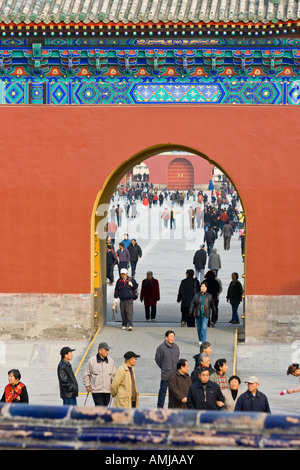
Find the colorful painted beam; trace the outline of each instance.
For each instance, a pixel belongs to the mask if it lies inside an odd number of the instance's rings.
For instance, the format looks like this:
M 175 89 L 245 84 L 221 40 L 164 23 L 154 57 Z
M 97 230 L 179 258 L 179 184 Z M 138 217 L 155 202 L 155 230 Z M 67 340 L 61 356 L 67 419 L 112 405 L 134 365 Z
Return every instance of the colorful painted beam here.
M 23 104 L 68 105 L 121 104 L 143 105 L 162 104 L 246 104 L 300 105 L 300 84 L 298 79 L 279 77 L 270 78 L 262 77 L 220 77 L 210 78 L 200 77 L 174 79 L 164 77 L 152 79 L 140 77 L 134 78 L 115 77 L 98 79 L 83 77 L 70 78 L 60 76 L 45 80 L 41 78 L 34 81 L 29 77 L 8 77 L 0 82 L 0 104 L 12 105 Z

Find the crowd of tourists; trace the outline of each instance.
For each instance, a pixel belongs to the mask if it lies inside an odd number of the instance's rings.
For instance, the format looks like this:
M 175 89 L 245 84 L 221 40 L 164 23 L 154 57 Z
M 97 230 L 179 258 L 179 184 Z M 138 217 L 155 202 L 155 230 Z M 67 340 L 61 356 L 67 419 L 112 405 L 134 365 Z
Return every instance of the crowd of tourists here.
M 242 243 L 244 224 L 244 215 L 237 207 L 239 201 L 230 184 L 221 190 L 206 192 L 192 190 L 181 191 L 157 190 L 148 181 L 137 184 L 135 188 L 119 186 L 113 198 L 107 225 L 107 278 L 109 285 L 114 286 L 114 310 L 119 303 L 122 322 L 121 329 L 133 330 L 133 302 L 139 298 L 144 304 L 146 321 L 156 321 L 156 305 L 160 298 L 160 285 L 150 269 L 139 286 L 136 280 L 136 269 L 143 252 L 137 240 L 126 233 L 116 248 L 116 233 L 122 226 L 122 217 L 139 217 L 136 201 L 140 199 L 143 208 L 149 210 L 156 205 L 162 208 L 161 217 L 165 228 L 176 229 L 175 217 L 176 207 L 189 203 L 189 226 L 191 230 L 203 229 L 205 239 L 193 256 L 193 269 L 187 269 L 185 278 L 178 282 L 177 300 L 181 310 L 181 326 L 196 327 L 200 352 L 194 357 L 195 363 L 191 374 L 189 373 L 191 366 L 186 359 L 181 358 L 179 348 L 175 341 L 175 333 L 171 330 L 166 331 L 164 340 L 156 349 L 155 362 L 161 373 L 157 404 L 157 408 L 163 408 L 168 393 L 168 408 L 207 409 L 229 411 L 270 411 L 268 399 L 258 388 L 258 378 L 252 376 L 247 380 L 248 390 L 242 394 L 240 377 L 227 375 L 227 361 L 223 358 L 211 362 L 212 346 L 206 339 L 207 327 L 215 327 L 218 320 L 219 296 L 223 289 L 218 273 L 221 268 L 221 258 L 214 245 L 219 236 L 224 237 L 224 250 L 229 250 L 231 236 L 237 231 Z M 139 407 L 139 396 L 134 367 L 140 355 L 128 350 L 124 355 L 124 362 L 118 369 L 109 352 L 111 347 L 103 341 L 99 345 L 97 354 L 88 360 L 83 379 L 87 394 L 91 394 L 95 405 L 123 407 Z M 65 346 L 60 352 L 61 358 L 57 370 L 61 398 L 66 405 L 77 405 L 78 384 L 71 365 L 74 349 Z M 17 369 L 9 370 L 9 380 L 1 401 L 29 403 L 27 388 L 21 381 L 21 374 Z M 226 299 L 232 306 L 231 323 L 239 323 L 238 308 L 242 301 L 243 288 L 238 279 L 238 273 L 234 272 L 226 293 Z M 118 269 L 118 278 L 115 283 L 114 272 L 116 265 Z
M 134 302 L 139 296 L 145 307 L 145 317 L 147 321 L 156 321 L 156 305 L 160 298 L 160 289 L 159 280 L 155 278 L 150 270 L 146 273 L 146 277 L 139 286 L 135 278 L 137 265 L 142 256 L 142 248 L 136 239 L 125 233 L 123 239 L 116 244 L 116 235 L 122 225 L 123 212 L 128 217 L 136 217 L 140 214 L 136 209 L 136 199 L 140 199 L 143 207 L 151 208 L 154 204 L 159 204 L 164 207 L 160 214 L 165 229 L 170 222 L 170 229 L 176 229 L 176 206 L 191 200 L 196 202 L 190 205 L 188 210 L 189 220 L 189 228 L 193 230 L 202 229 L 204 233 L 203 243 L 195 253 L 193 260 L 193 269 L 186 270 L 186 279 L 181 281 L 178 292 L 177 299 L 181 309 L 181 326 L 197 327 L 199 342 L 205 341 L 207 327 L 214 327 L 218 320 L 219 296 L 223 289 L 218 273 L 221 268 L 221 258 L 215 247 L 215 241 L 222 236 L 224 240 L 224 250 L 229 250 L 231 238 L 236 231 L 240 240 L 243 253 L 244 237 L 244 212 L 237 207 L 239 199 L 230 184 L 219 190 L 207 192 L 191 190 L 181 191 L 158 190 L 150 183 L 146 182 L 133 188 L 119 185 L 114 197 L 108 215 L 106 239 L 107 239 L 107 250 L 106 261 L 107 279 L 110 286 L 114 285 L 114 270 L 118 267 L 118 278 L 115 284 L 113 310 L 116 310 L 119 300 L 122 322 L 122 329 L 133 330 L 133 314 Z M 236 324 L 240 323 L 238 309 L 243 297 L 243 288 L 240 282 L 238 273 L 234 272 L 227 291 L 226 300 L 231 304 L 232 312 L 231 323 Z M 169 199 L 169 208 L 162 203 Z
M 161 379 L 158 393 L 157 408 L 163 408 L 168 394 L 168 408 L 175 409 L 210 410 L 225 412 L 255 412 L 272 413 L 267 396 L 259 388 L 259 379 L 255 376 L 250 376 L 245 382 L 248 388 L 244 392 L 241 387 L 241 379 L 236 375 L 229 376 L 226 357 L 215 360 L 213 367 L 211 362 L 212 345 L 207 341 L 201 344 L 199 353 L 194 356 L 195 363 L 190 374 L 190 365 L 186 359 L 180 357 L 180 350 L 175 341 L 175 332 L 167 329 L 163 342 L 157 347 L 155 355 L 155 362 L 161 373 Z M 100 342 L 96 355 L 90 357 L 86 365 L 83 380 L 87 396 L 91 393 L 95 406 L 113 406 L 119 408 L 139 408 L 139 395 L 134 367 L 141 356 L 132 351 L 127 351 L 124 355 L 124 361 L 117 369 L 114 361 L 109 352 L 111 348 L 106 342 Z M 60 354 L 61 359 L 57 368 L 57 374 L 61 399 L 64 405 L 77 405 L 77 398 L 79 394 L 79 386 L 71 364 L 74 350 L 67 346 L 61 349 Z M 26 386 L 21 380 L 21 372 L 17 369 L 11 369 L 8 373 L 8 383 L 5 388 L 0 402 L 29 404 L 29 396 Z M 300 364 L 290 364 L 286 373 L 295 377 L 300 377 Z M 300 386 L 281 392 L 289 394 L 300 392 Z

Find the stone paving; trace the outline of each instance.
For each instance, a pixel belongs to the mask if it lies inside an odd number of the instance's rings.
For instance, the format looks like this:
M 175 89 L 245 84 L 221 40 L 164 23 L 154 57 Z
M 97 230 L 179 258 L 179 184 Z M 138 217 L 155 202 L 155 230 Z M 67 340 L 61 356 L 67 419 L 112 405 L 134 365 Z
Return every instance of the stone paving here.
M 167 329 L 174 329 L 181 357 L 188 360 L 191 372 L 194 366 L 193 356 L 199 352 L 199 347 L 196 328 L 180 327 L 180 307 L 176 300 L 179 283 L 185 276 L 186 269 L 193 268 L 192 261 L 194 253 L 203 241 L 204 232 L 203 228 L 193 230 L 189 229 L 188 209 L 194 202 L 186 201 L 183 208 L 177 207 L 176 230 L 165 229 L 161 225 L 160 214 L 165 205 L 145 210 L 138 202 L 138 217 L 134 219 L 124 217 L 115 242 L 122 240 L 125 233 L 136 238 L 143 251 L 143 255 L 137 266 L 136 280 L 140 284 L 146 275 L 146 271 L 151 270 L 160 283 L 161 299 L 158 304 L 156 322 L 146 322 L 143 305 L 138 299 L 134 306 L 134 327 L 132 332 L 121 330 L 120 315 L 119 311 L 112 319 L 113 287 L 108 286 L 107 325 L 101 329 L 97 337 L 86 353 L 89 343 L 85 341 L 68 342 L 69 347 L 76 348 L 72 362 L 73 370 L 76 371 L 80 390 L 78 405 L 93 405 L 91 396 L 87 397 L 82 382 L 85 364 L 88 358 L 97 352 L 99 341 L 106 341 L 112 348 L 110 354 L 114 358 L 117 368 L 123 361 L 123 354 L 128 350 L 132 350 L 141 355 L 135 369 L 140 397 L 141 408 L 156 407 L 157 394 L 160 380 L 160 372 L 154 361 L 154 357 L 157 346 L 164 340 L 164 334 Z M 300 398 L 297 394 L 280 397 L 280 391 L 285 388 L 298 386 L 298 380 L 286 375 L 287 366 L 292 362 L 299 362 L 298 343 L 289 344 L 256 342 L 252 340 L 237 345 L 236 372 L 242 379 L 242 389 L 246 389 L 244 381 L 249 375 L 256 375 L 260 380 L 260 388 L 269 398 L 272 413 L 298 412 L 297 402 Z M 66 342 L 12 341 L 1 341 L 0 346 L 0 390 L 4 390 L 7 380 L 7 371 L 11 368 L 17 368 L 21 371 L 22 379 L 27 386 L 31 404 L 61 405 L 56 372 L 60 349 Z M 231 273 L 235 271 L 242 275 L 243 265 L 239 241 L 237 231 L 233 237 L 230 251 L 223 250 L 223 238 L 218 238 L 215 244 L 222 261 L 222 268 L 218 274 L 224 287 L 220 297 L 219 318 L 215 328 L 208 328 L 207 338 L 212 344 L 212 365 L 217 358 L 227 358 L 230 375 L 234 370 L 234 342 L 236 329 L 243 326 L 228 323 L 231 317 L 231 309 L 225 298 L 228 285 L 231 279 Z M 241 317 L 242 306 L 238 312 Z

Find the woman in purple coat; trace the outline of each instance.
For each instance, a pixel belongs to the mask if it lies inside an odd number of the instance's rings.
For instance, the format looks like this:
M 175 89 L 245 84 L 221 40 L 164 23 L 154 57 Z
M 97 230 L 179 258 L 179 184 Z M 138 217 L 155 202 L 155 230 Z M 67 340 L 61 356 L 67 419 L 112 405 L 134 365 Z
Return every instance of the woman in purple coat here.
M 155 321 L 156 315 L 156 305 L 160 298 L 160 294 L 159 283 L 157 279 L 153 278 L 153 274 L 150 270 L 146 274 L 147 277 L 142 282 L 140 297 L 141 302 L 144 301 L 146 321 L 150 320 Z

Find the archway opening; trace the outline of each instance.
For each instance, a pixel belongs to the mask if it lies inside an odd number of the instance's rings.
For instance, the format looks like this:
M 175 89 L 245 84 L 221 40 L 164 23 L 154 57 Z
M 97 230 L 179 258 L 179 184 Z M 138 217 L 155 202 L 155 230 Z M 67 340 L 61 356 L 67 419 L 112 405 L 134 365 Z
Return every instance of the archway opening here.
M 245 215 L 239 191 L 224 170 L 214 161 L 196 150 L 177 145 L 161 145 L 144 150 L 122 163 L 107 179 L 96 200 L 92 221 L 92 252 L 91 287 L 94 294 L 94 308 L 95 328 L 102 324 L 114 324 L 120 322 L 120 315 L 116 316 L 112 311 L 114 285 L 110 286 L 106 269 L 106 257 L 107 237 L 113 235 L 108 228 L 108 223 L 113 221 L 116 226 L 114 238 L 115 252 L 127 233 L 130 239 L 135 238 L 142 249 L 142 258 L 138 261 L 137 278 L 140 289 L 148 270 L 152 271 L 160 283 L 161 298 L 157 306 L 157 324 L 181 323 L 181 312 L 177 300 L 178 287 L 188 269 L 195 269 L 193 262 L 195 252 L 205 243 L 204 238 L 206 228 L 202 221 L 197 219 L 197 209 L 201 208 L 201 219 L 208 209 L 214 208 L 220 217 L 220 211 L 228 212 L 234 201 L 234 210 L 230 217 L 235 225 L 231 248 L 227 253 L 223 252 L 223 240 L 221 236 L 221 225 L 215 231 L 217 236 L 215 246 L 223 261 L 222 273 L 223 287 L 223 301 L 233 272 L 238 272 L 242 281 L 245 269 Z M 178 160 L 178 153 L 185 153 L 200 161 L 205 162 L 210 168 L 209 175 L 201 185 L 199 180 L 190 179 L 185 181 L 184 188 L 167 188 L 168 164 L 161 184 L 159 180 L 151 181 L 151 161 L 162 159 L 175 152 L 170 161 Z M 162 212 L 173 207 L 178 211 L 175 230 L 163 224 Z M 136 324 L 146 321 L 143 303 L 138 300 L 135 305 L 134 319 Z M 141 181 L 134 181 L 134 168 L 150 168 L 147 179 L 141 188 Z M 149 188 L 157 197 L 158 202 L 147 206 L 143 204 L 145 196 L 149 195 Z M 223 304 L 222 323 L 228 322 L 230 306 Z M 114 215 L 118 205 L 122 208 L 122 219 L 120 223 Z M 184 194 L 183 204 L 173 198 L 176 193 Z M 114 281 L 120 276 L 116 266 L 114 274 Z M 243 305 L 240 309 L 241 322 L 243 327 Z M 191 214 L 194 210 L 194 226 L 191 225 Z M 163 201 L 160 205 L 159 198 L 163 193 Z M 207 257 L 206 271 L 210 270 Z M 193 171 L 193 165 L 188 162 Z M 138 188 L 143 190 L 136 192 Z M 134 201 L 132 205 L 132 194 Z

